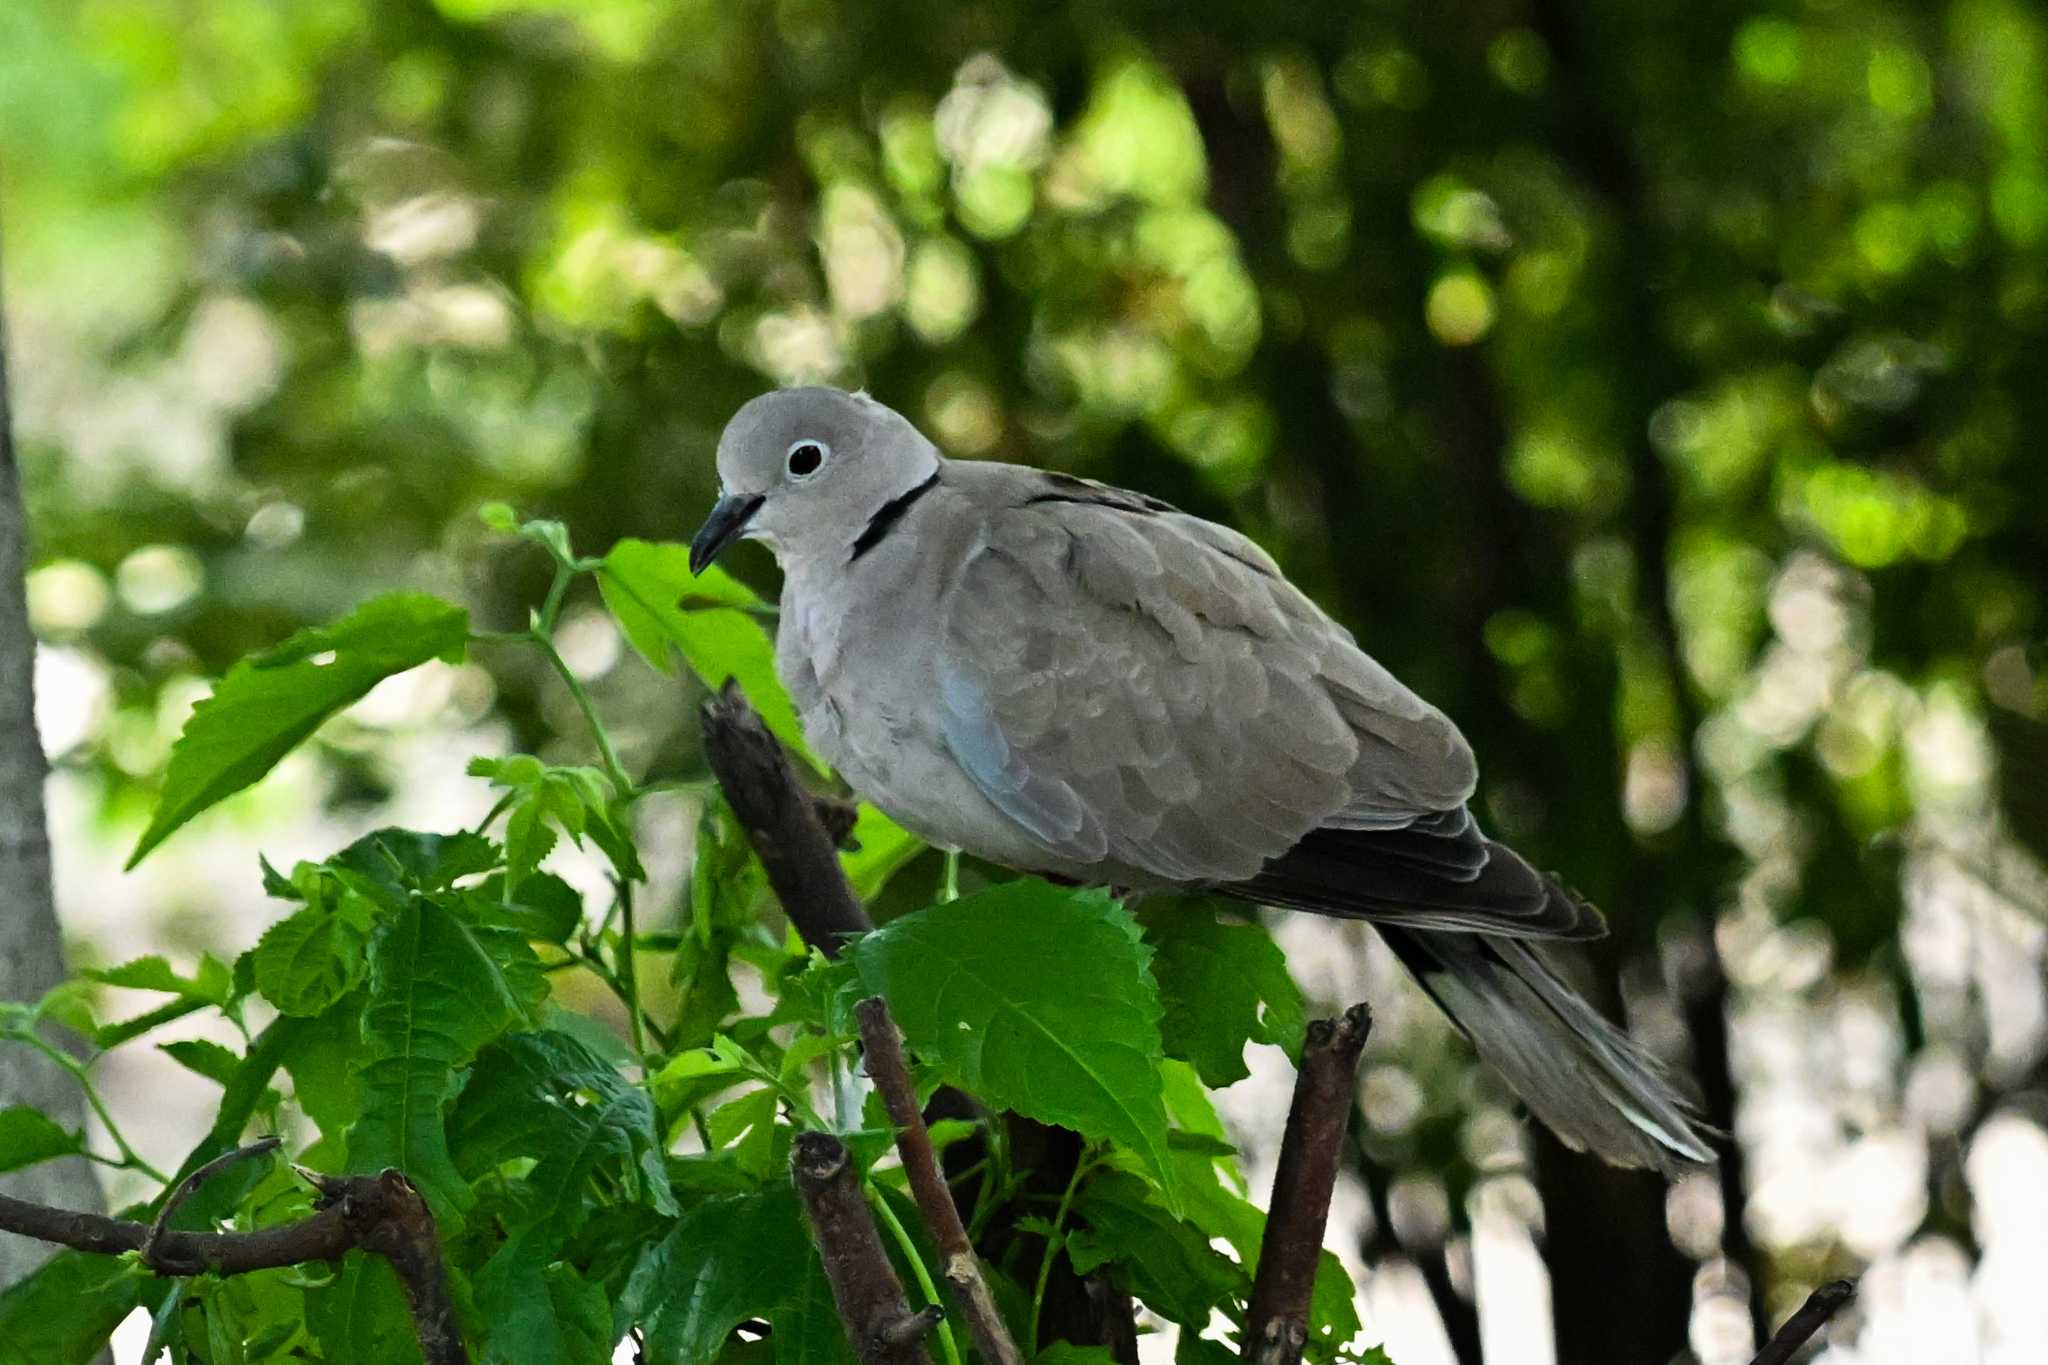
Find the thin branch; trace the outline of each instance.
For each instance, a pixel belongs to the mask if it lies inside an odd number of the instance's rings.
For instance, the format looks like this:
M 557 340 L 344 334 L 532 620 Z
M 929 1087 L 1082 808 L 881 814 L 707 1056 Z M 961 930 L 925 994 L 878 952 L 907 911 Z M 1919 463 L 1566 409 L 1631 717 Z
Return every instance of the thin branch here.
M 1353 1102 L 1356 1067 L 1372 1023 L 1368 1006 L 1358 1003 L 1338 1019 L 1310 1023 L 1279 1156 L 1267 1223 L 1249 1304 L 1242 1353 L 1247 1365 L 1299 1365 L 1307 1339 L 1309 1308 L 1340 1156 Z
M 270 1136 L 212 1159 L 193 1171 L 166 1196 L 140 1250 L 145 1264 L 155 1265 L 158 1247 L 167 1231 L 170 1219 L 189 1197 L 222 1170 L 243 1160 L 272 1151 L 280 1146 L 281 1138 Z
M 335 1261 L 356 1247 L 386 1257 L 397 1273 L 413 1316 L 425 1365 L 469 1365 L 469 1357 L 456 1323 L 431 1212 L 415 1188 L 395 1169 L 376 1176 L 328 1177 L 294 1167 L 321 1192 L 314 1214 L 295 1222 L 246 1232 L 210 1233 L 155 1229 L 139 1222 L 45 1206 L 0 1195 L 0 1229 L 95 1254 L 117 1255 L 149 1249 L 149 1267 L 164 1276 L 233 1275 L 318 1261 Z M 226 1163 L 214 1161 L 181 1184 L 181 1189 Z
M 897 1149 L 921 1215 L 943 1258 L 945 1278 L 973 1332 L 986 1365 L 1022 1365 L 1022 1357 L 1000 1315 L 933 1149 L 903 1053 L 900 1035 L 883 999 L 878 996 L 862 1000 L 855 1009 L 866 1056 L 866 1068 L 898 1132 Z
M 703 738 L 707 758 L 790 920 L 805 941 L 831 958 L 837 955 L 843 940 L 873 927 L 841 870 L 831 833 L 821 819 L 814 800 L 797 779 L 785 754 L 735 681 L 729 680 L 718 696 L 704 705 Z
M 1839 1279 L 1819 1286 L 1754 1358 L 1750 1365 L 1784 1365 L 1844 1306 L 1856 1295 L 1856 1284 L 1853 1280 Z
M 931 1365 L 921 1338 L 938 1319 L 927 1312 L 914 1312 L 889 1261 L 849 1153 L 838 1137 L 808 1130 L 796 1137 L 791 1156 L 791 1176 L 801 1197 L 846 1334 L 864 1365 Z

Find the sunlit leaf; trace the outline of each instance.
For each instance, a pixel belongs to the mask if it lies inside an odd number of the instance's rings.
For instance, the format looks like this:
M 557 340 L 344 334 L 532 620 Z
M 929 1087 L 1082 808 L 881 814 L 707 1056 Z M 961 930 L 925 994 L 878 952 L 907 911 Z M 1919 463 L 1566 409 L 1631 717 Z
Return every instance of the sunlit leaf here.
M 424 595 L 397 594 L 374 599 L 334 625 L 300 631 L 273 651 L 238 662 L 195 709 L 172 750 L 157 810 L 127 862 L 130 869 L 174 830 L 206 808 L 262 778 L 287 753 L 331 715 L 365 695 L 379 681 L 437 658 L 459 661 L 467 645 L 468 617 L 462 609 Z
M 617 542 L 606 556 L 597 578 L 604 600 L 634 649 L 661 672 L 674 672 L 670 651 L 677 651 L 706 687 L 718 690 L 728 678 L 736 678 L 771 731 L 793 751 L 818 767 L 805 742 L 793 707 L 774 671 L 773 641 L 745 608 L 759 604 L 756 595 L 714 567 L 704 576 L 690 574 L 688 546 L 628 539 Z

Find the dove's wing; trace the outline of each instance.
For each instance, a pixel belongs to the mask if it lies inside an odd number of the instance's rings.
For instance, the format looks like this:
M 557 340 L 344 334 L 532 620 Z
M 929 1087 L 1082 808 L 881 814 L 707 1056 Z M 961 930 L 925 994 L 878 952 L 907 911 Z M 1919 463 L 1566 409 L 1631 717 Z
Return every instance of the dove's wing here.
M 943 599 L 937 669 L 942 736 L 955 759 L 992 803 L 1060 864 L 1106 865 L 1165 882 L 1208 885 L 1284 905 L 1426 926 L 1549 935 L 1596 931 L 1597 919 L 1476 829 L 1463 807 L 1476 782 L 1473 755 L 1454 725 L 1356 647 L 1354 640 L 1286 581 L 1265 554 L 1244 537 L 1147 498 L 1092 484 L 1015 471 L 1014 487 L 991 499 L 984 536 Z

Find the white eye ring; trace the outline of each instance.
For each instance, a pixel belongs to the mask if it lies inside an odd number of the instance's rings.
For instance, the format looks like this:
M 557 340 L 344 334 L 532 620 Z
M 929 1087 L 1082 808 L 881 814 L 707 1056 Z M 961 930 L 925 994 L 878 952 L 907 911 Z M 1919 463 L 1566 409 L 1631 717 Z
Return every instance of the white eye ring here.
M 831 455 L 831 448 L 825 442 L 812 438 L 800 438 L 790 444 L 785 456 L 785 470 L 790 478 L 800 480 L 809 478 L 825 466 Z M 807 449 L 815 451 L 814 459 L 806 462 L 806 467 L 799 468 L 798 453 Z

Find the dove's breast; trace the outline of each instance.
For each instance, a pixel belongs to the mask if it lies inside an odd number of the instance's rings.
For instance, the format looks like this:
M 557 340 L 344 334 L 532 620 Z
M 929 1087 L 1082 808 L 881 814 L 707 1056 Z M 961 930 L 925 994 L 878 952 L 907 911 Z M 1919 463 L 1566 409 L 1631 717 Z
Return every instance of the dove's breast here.
M 960 555 L 943 539 L 897 533 L 851 564 L 841 556 L 828 563 L 786 563 L 776 653 L 778 674 L 790 694 L 811 746 L 861 796 L 931 843 L 1013 866 L 1078 875 L 1081 869 L 1047 866 L 1045 853 L 996 808 L 955 760 L 943 737 L 936 660 L 936 614 Z

